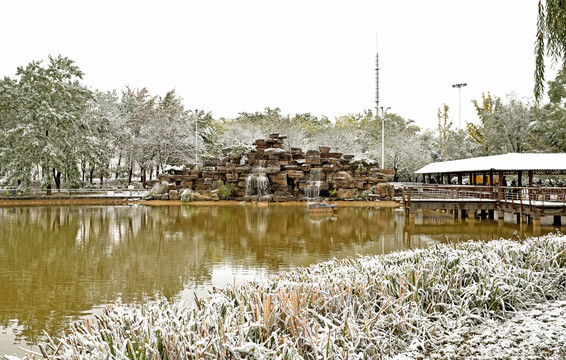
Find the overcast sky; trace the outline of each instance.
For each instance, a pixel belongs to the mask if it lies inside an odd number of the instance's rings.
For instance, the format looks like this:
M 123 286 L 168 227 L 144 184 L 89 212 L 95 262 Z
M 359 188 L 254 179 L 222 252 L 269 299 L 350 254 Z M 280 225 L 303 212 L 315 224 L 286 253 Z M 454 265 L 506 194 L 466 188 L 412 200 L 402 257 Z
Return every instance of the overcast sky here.
M 123 89 L 127 84 L 133 87 L 147 87 L 152 94 L 161 95 L 173 88 L 181 95 L 187 108 L 211 111 L 214 117 L 235 117 L 240 112 L 262 111 L 266 107 L 280 107 L 283 113 L 309 113 L 331 117 L 375 108 L 375 57 L 377 32 L 380 61 L 380 104 L 423 127 L 434 128 L 437 123 L 437 110 L 444 103 L 449 104 L 454 123 L 458 125 L 458 91 L 450 85 L 457 83 L 468 83 L 461 91 L 462 121 L 478 121 L 470 99 L 480 99 L 483 91 L 502 97 L 514 91 L 519 98 L 532 98 L 537 0 L 424 1 L 420 0 L 390 1 L 158 1 L 23 1 L 1 1 L 2 54 L 0 58 L 0 75 L 13 77 L 18 66 L 59 54 L 71 57 L 85 73 L 84 84 L 102 90 Z M 555 71 L 550 71 L 546 78 L 554 77 Z

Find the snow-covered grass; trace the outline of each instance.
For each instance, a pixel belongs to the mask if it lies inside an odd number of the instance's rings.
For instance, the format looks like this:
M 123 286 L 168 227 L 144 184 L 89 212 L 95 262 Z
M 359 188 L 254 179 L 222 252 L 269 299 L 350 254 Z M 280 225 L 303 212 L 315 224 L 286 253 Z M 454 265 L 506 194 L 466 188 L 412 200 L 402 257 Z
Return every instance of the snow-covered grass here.
M 74 323 L 68 333 L 42 347 L 41 353 L 30 353 L 29 357 L 93 359 L 111 358 L 122 359 L 196 359 L 200 358 L 237 359 L 317 359 L 321 358 L 352 359 L 400 357 L 406 359 L 419 354 L 434 353 L 444 341 L 458 335 L 458 330 L 505 319 L 510 314 L 527 310 L 530 304 L 538 304 L 563 297 L 566 286 L 566 237 L 562 235 L 548 235 L 523 241 L 498 240 L 487 243 L 474 242 L 375 256 L 365 256 L 354 259 L 335 260 L 296 270 L 261 283 L 250 283 L 213 290 L 208 298 L 197 299 L 191 304 L 174 304 L 164 301 L 135 306 L 114 305 L 107 307 L 103 314 L 92 319 Z

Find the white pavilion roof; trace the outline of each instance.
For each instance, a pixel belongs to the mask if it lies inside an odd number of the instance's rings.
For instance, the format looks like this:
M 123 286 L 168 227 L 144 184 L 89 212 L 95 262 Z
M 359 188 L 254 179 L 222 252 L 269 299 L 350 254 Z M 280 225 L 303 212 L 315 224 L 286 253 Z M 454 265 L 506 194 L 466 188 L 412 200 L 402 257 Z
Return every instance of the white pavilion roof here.
M 566 170 L 566 153 L 541 154 L 537 153 L 510 153 L 506 154 L 473 158 L 442 162 L 432 163 L 416 171 L 417 174 L 439 173 L 472 172 L 478 172 L 494 170 L 511 171 L 522 170 L 547 171 Z

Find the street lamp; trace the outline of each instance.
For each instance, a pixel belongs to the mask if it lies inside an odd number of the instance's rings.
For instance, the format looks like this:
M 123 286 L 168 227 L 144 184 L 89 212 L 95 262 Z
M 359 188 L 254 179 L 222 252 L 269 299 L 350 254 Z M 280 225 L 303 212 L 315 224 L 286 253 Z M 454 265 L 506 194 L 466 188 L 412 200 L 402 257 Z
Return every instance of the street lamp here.
M 390 107 L 388 107 L 384 109 L 384 107 L 380 107 L 382 114 L 382 146 L 381 163 L 381 167 L 383 170 L 385 165 L 384 149 L 384 122 L 387 111 L 390 110 Z
M 194 110 L 195 124 L 195 168 L 198 167 L 198 124 L 199 110 L 197 109 Z
M 467 83 L 458 83 L 460 84 L 455 84 L 451 86 L 454 88 L 458 88 L 459 92 L 459 129 L 461 129 L 461 88 L 467 86 Z

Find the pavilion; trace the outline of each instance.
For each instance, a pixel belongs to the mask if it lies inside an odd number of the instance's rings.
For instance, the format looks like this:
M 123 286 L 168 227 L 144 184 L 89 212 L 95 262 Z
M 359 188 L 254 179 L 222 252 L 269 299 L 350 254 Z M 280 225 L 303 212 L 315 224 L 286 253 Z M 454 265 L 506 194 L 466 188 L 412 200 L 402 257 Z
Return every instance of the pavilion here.
M 463 178 L 467 177 L 469 185 L 493 185 L 506 186 L 505 176 L 510 175 L 517 176 L 517 187 L 523 187 L 522 179 L 525 174 L 528 180 L 528 187 L 533 187 L 533 175 L 566 175 L 566 153 L 553 153 L 549 154 L 535 153 L 509 153 L 507 154 L 464 159 L 451 161 L 432 163 L 418 170 L 415 174 L 422 174 L 422 182 L 426 184 L 450 184 L 453 177 L 457 177 L 457 184 L 462 185 Z
M 463 218 L 473 213 L 487 214 L 491 219 L 497 211 L 497 218 L 503 218 L 505 214 L 515 214 L 518 220 L 540 225 L 541 219 L 548 218 L 552 219 L 554 224 L 558 225 L 566 221 L 566 187 L 533 187 L 533 175 L 566 175 L 566 153 L 545 154 L 527 153 L 510 153 L 506 154 L 432 163 L 415 172 L 422 175 L 423 185 L 409 185 L 403 189 L 403 202 L 405 210 L 413 216 L 415 211 L 422 209 L 454 211 L 455 217 L 459 212 Z M 513 183 L 509 188 L 506 176 L 513 177 Z M 526 174 L 528 183 L 523 184 L 523 178 Z M 453 178 L 457 178 L 457 185 L 452 183 Z M 463 185 L 465 179 L 467 184 Z

